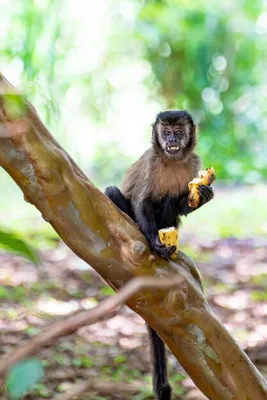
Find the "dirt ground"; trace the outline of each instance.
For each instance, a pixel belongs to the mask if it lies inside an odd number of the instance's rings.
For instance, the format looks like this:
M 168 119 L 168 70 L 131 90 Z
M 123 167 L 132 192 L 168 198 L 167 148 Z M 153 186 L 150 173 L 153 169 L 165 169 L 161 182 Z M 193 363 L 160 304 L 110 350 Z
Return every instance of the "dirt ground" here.
M 58 398 L 60 393 L 68 393 L 75 385 L 79 385 L 91 377 L 104 379 L 114 382 L 118 389 L 114 395 L 107 397 L 100 393 L 84 393 L 79 399 L 133 399 L 137 400 L 152 399 L 148 341 L 143 320 L 124 306 L 121 311 L 104 321 L 79 330 L 76 334 L 61 339 L 43 349 L 37 356 L 43 363 L 46 373 L 45 382 L 36 386 L 34 391 L 24 399 Z M 1 357 L 28 340 L 50 322 L 78 310 L 91 308 L 113 292 L 95 272 L 79 259 L 60 241 L 55 248 L 40 252 L 44 264 L 38 269 L 22 258 L 0 251 L 0 353 Z M 204 241 L 184 237 L 181 246 L 197 263 L 204 280 L 206 297 L 216 313 L 241 346 L 246 350 L 252 360 L 266 377 L 267 373 L 267 239 L 262 237 L 241 240 L 232 238 Z M 174 399 L 200 400 L 205 398 L 194 385 L 172 355 L 168 354 L 169 366 L 172 385 L 174 389 Z M 129 396 L 119 391 L 122 383 L 131 383 L 136 386 L 137 394 Z M 3 390 L 0 399 L 7 399 Z

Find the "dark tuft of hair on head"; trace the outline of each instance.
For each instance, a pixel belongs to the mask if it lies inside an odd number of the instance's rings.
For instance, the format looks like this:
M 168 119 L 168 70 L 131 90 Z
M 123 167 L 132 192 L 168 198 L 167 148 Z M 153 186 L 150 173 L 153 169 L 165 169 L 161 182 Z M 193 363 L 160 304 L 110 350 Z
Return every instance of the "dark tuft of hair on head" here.
M 167 122 L 172 125 L 173 124 L 177 123 L 177 121 L 182 121 L 190 123 L 193 125 L 194 123 L 191 114 L 184 110 L 169 110 L 158 113 L 156 117 L 155 124 L 159 123 L 160 122 Z

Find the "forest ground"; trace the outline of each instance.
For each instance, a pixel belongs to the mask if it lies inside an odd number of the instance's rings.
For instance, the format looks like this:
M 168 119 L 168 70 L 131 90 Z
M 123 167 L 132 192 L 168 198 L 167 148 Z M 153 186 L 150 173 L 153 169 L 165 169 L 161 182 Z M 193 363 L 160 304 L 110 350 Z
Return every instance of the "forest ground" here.
M 67 315 L 76 310 L 92 308 L 100 301 L 113 293 L 96 273 L 74 254 L 60 241 L 54 238 L 53 245 L 46 249 L 40 250 L 42 265 L 39 269 L 23 258 L 3 251 L 0 252 L 0 357 L 29 339 L 51 321 Z M 184 229 L 179 246 L 196 261 L 204 281 L 206 297 L 220 319 L 242 347 L 247 351 L 252 360 L 267 378 L 267 282 L 266 278 L 267 254 L 267 238 L 261 232 L 237 238 L 233 236 L 217 237 L 211 232 L 208 237 L 192 231 L 192 221 L 189 221 L 189 229 Z M 36 386 L 35 390 L 24 399 L 56 398 L 57 393 L 69 390 L 72 386 L 89 377 L 99 377 L 118 383 L 133 382 L 137 388 L 137 394 L 128 397 L 122 393 L 112 397 L 102 397 L 95 393 L 84 394 L 81 399 L 130 399 L 139 400 L 152 399 L 149 351 L 145 326 L 143 320 L 125 306 L 119 312 L 103 322 L 81 329 L 77 333 L 61 339 L 39 352 L 37 356 L 45 366 L 46 376 L 45 382 Z M 195 387 L 173 356 L 169 354 L 170 379 L 175 393 L 174 399 L 199 400 L 206 398 Z M 6 399 L 6 395 L 2 392 L 0 399 Z

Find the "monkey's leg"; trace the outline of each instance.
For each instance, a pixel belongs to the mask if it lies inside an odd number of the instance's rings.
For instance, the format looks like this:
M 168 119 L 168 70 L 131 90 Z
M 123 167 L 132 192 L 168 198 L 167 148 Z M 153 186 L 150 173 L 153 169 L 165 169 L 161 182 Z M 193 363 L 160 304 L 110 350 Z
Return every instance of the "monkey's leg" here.
M 140 229 L 148 241 L 151 248 L 163 258 L 169 259 L 174 252 L 176 248 L 175 246 L 170 246 L 166 247 L 165 245 L 161 243 L 158 234 L 158 227 L 157 223 L 156 218 L 155 204 L 150 199 L 145 199 L 134 205 L 134 209 L 135 219 Z
M 125 198 L 120 191 L 116 186 L 109 186 L 111 187 L 107 187 L 105 191 L 105 195 L 121 210 L 131 217 L 133 220 L 134 218 L 134 216 L 130 201 Z
M 165 346 L 162 340 L 152 328 L 147 325 L 149 335 L 151 356 L 152 357 L 153 379 L 153 387 L 156 400 L 171 400 L 171 387 L 168 382 L 167 372 L 166 353 Z
M 178 226 L 177 209 L 176 202 L 177 204 L 177 198 L 169 196 L 167 196 L 161 201 L 160 205 L 160 209 L 157 220 L 158 230 L 171 227 L 176 227 Z
M 168 382 L 167 376 L 166 357 L 165 346 L 163 342 L 154 330 L 147 325 L 149 335 L 150 343 L 151 354 L 153 362 L 153 386 L 156 397 L 156 400 L 171 400 L 171 388 Z M 122 194 L 118 188 L 114 186 L 111 186 L 105 189 L 105 195 L 110 198 L 113 202 L 119 208 L 124 212 L 133 218 L 134 214 L 132 209 L 131 204 Z M 158 238 L 156 222 L 153 214 L 152 222 L 150 220 Z M 161 248 L 166 247 L 160 243 Z M 147 235 L 143 232 L 145 236 Z

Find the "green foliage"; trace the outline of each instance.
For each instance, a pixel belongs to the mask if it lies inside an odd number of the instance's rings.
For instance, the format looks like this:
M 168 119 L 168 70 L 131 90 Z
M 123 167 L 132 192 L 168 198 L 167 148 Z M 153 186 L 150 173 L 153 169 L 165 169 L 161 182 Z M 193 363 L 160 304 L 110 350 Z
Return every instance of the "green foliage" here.
M 40 384 L 35 384 L 33 389 L 34 395 L 35 393 L 38 397 L 45 398 L 50 398 L 52 397 L 52 393 L 49 389 L 45 384 L 39 383 Z
M 39 265 L 40 261 L 39 257 L 36 251 L 24 240 L 16 236 L 15 234 L 6 232 L 2 230 L 0 230 L 0 247 L 29 259 L 32 262 L 36 265 Z
M 144 82 L 149 90 L 152 101 L 160 103 L 162 108 L 185 108 L 191 111 L 200 129 L 200 140 L 197 151 L 201 156 L 205 167 L 212 165 L 216 170 L 220 179 L 228 179 L 250 183 L 256 183 L 267 176 L 267 165 L 264 160 L 267 149 L 266 124 L 267 103 L 266 98 L 266 76 L 264 72 L 267 56 L 265 49 L 264 1 L 260 0 L 253 2 L 239 0 L 235 2 L 228 1 L 218 4 L 216 8 L 211 0 L 195 2 L 172 0 L 152 0 L 144 2 L 137 0 L 127 1 L 132 4 L 133 16 L 129 25 L 129 16 L 120 5 L 124 0 L 118 0 L 118 6 L 113 9 L 113 17 L 117 22 L 113 27 L 106 58 L 96 72 L 97 82 L 101 79 L 103 92 L 100 97 L 112 98 L 112 94 L 117 91 L 116 85 L 112 85 L 106 77 L 115 69 L 135 62 L 141 64 L 148 72 L 144 74 Z
M 186 378 L 183 374 L 175 374 L 177 375 L 172 375 L 170 378 L 170 383 L 173 389 L 173 391 L 176 395 L 180 395 L 181 396 L 185 394 L 185 390 L 181 384 Z
M 66 26 L 67 16 L 61 14 L 66 10 L 62 1 L 13 0 L 13 8 L 3 5 L 3 15 L 8 17 L 9 29 L 3 29 L 0 33 L 0 62 L 4 67 L 16 72 L 22 83 L 22 89 L 37 108 L 45 122 L 51 128 L 55 128 L 60 105 L 65 97 L 77 96 L 82 118 L 90 112 L 93 119 L 103 121 L 113 110 L 117 101 L 116 95 L 128 91 L 130 101 L 135 82 L 143 82 L 153 102 L 163 109 L 169 107 L 187 108 L 192 112 L 200 128 L 200 138 L 197 152 L 202 156 L 204 166 L 213 165 L 219 177 L 249 183 L 257 182 L 267 175 L 266 153 L 267 149 L 266 124 L 267 107 L 265 66 L 267 55 L 265 48 L 266 25 L 263 0 L 252 1 L 247 0 L 225 1 L 215 7 L 212 0 L 193 2 L 173 0 L 118 0 L 115 6 L 106 9 L 111 19 L 111 29 L 99 28 L 99 35 L 103 34 L 103 42 L 95 59 L 95 52 L 88 56 L 88 66 L 66 71 L 63 64 L 74 58 L 78 66 L 74 44 L 77 39 L 76 26 Z M 107 132 L 106 141 L 96 148 L 89 173 L 94 182 L 102 187 L 120 182 L 123 173 L 132 161 L 130 157 L 125 156 L 116 142 L 111 142 Z M 8 95 L 6 100 L 11 113 L 15 119 L 23 113 L 16 95 Z M 127 69 L 138 64 L 138 70 L 132 69 L 142 78 L 128 82 Z M 120 71 L 125 72 L 125 80 L 117 80 Z M 76 151 L 70 146 L 73 155 Z M 66 134 L 63 139 L 66 145 Z
M 105 286 L 100 289 L 100 294 L 103 296 L 109 296 L 114 294 L 114 290 L 110 287 L 109 286 Z
M 33 387 L 37 382 L 41 381 L 44 377 L 44 371 L 41 363 L 39 360 L 29 359 L 18 363 L 11 367 L 7 376 L 6 381 L 6 389 L 10 400 L 18 400 L 23 398 Z
M 26 84 L 23 89 L 25 92 L 39 109 L 46 123 L 51 125 L 56 118 L 58 110 L 56 105 L 59 100 L 59 92 L 63 93 L 66 88 L 66 84 L 63 79 L 59 80 L 60 73 L 59 64 L 63 58 L 66 44 L 70 45 L 70 40 L 63 33 L 64 27 L 62 21 L 59 22 L 58 16 L 63 5 L 62 1 L 44 0 L 46 1 L 25 0 L 21 2 L 18 0 L 14 0 L 12 8 L 3 5 L 1 13 L 5 19 L 5 12 L 11 23 L 10 29 L 5 29 L 0 34 L 0 61 L 2 66 L 10 65 L 11 70 L 15 68 L 19 73 L 21 78 Z
M 264 132 L 263 117 L 267 110 L 266 101 L 262 100 L 263 69 L 266 62 L 266 52 L 262 51 L 263 37 L 256 24 L 264 5 L 260 2 L 238 1 L 234 3 L 226 2 L 214 8 L 211 1 L 194 3 L 184 2 L 178 7 L 178 0 L 171 0 L 159 2 L 155 0 L 144 3 L 138 17 L 136 35 L 143 46 L 144 56 L 150 63 L 153 73 L 153 80 L 150 75 L 147 82 L 153 94 L 161 95 L 167 107 L 189 108 L 199 122 L 201 139 L 199 146 L 199 151 L 203 157 L 205 166 L 213 165 L 217 171 L 220 178 L 234 178 L 242 180 L 247 173 L 247 180 L 256 181 L 261 177 L 267 175 L 267 163 L 259 163 L 267 149 L 267 143 Z M 261 146 L 257 145 L 257 141 L 261 141 Z
M 82 367 L 89 368 L 93 366 L 94 365 L 94 361 L 93 358 L 89 357 L 84 355 L 85 356 L 82 356 L 74 358 L 72 362 L 74 366 L 78 367 Z
M 95 150 L 91 165 L 90 176 L 93 182 L 100 186 L 104 188 L 110 185 L 115 185 L 119 184 L 126 169 L 128 168 L 132 161 L 132 158 L 124 155 L 120 149 L 119 143 L 115 142 L 108 142 L 110 143 L 98 145 Z
M 27 302 L 27 292 L 24 286 L 22 285 L 17 285 L 19 286 L 9 287 L 7 288 L 3 286 L 0 286 L 0 299 L 10 300 L 16 302 L 23 302 L 25 299 Z
M 266 302 L 267 300 L 267 291 L 253 291 L 251 294 L 251 299 L 256 302 Z
M 126 357 L 123 355 L 119 355 L 115 357 L 114 360 L 115 364 L 122 364 L 126 362 Z

